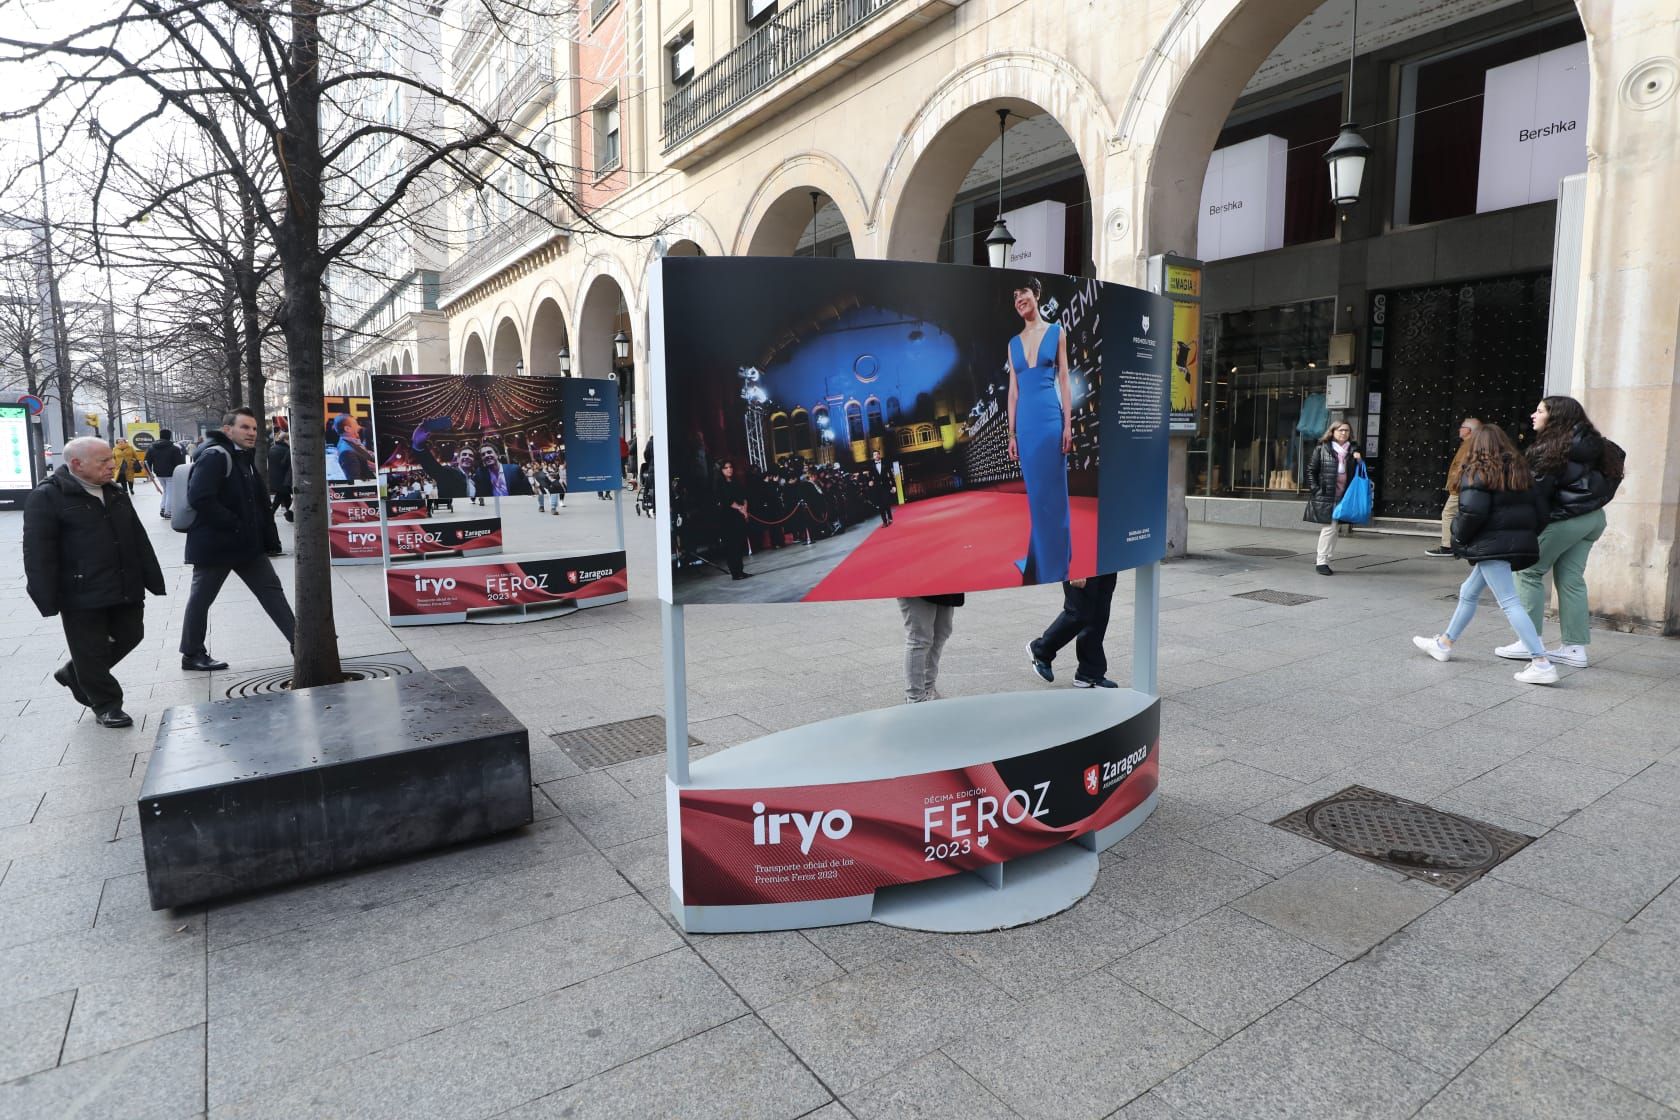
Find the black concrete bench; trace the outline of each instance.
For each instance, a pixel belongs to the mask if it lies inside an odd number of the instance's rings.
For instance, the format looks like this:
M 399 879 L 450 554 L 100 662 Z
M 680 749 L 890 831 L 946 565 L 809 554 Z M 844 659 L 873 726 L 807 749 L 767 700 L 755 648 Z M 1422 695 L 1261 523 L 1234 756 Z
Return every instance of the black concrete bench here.
M 138 804 L 152 908 L 179 906 L 355 868 L 520 827 L 532 821 L 528 731 L 467 669 L 454 669 L 172 708 L 165 712 Z

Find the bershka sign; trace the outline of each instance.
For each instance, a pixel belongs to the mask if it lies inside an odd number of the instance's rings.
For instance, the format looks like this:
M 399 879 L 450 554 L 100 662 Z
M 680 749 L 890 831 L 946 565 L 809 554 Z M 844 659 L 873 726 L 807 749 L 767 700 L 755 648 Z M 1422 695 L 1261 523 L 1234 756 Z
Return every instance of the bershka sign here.
M 1210 158 L 1202 192 L 1198 231 L 1198 254 L 1204 260 L 1214 260 L 1279 248 L 1283 245 L 1284 227 L 1285 176 L 1288 146 L 1282 137 L 1266 135 L 1213 151 Z
M 1004 212 L 1003 216 L 1015 241 L 1009 248 L 1008 267 L 1039 272 L 1062 273 L 1064 264 L 1066 233 L 1066 205 L 1053 201 L 1042 201 Z
M 545 556 L 505 557 L 482 561 L 432 561 L 390 566 L 385 572 L 389 615 L 392 626 L 498 619 L 503 616 L 552 615 L 625 599 L 627 592 L 624 552 L 608 552 L 561 557 Z M 436 525 L 420 530 L 422 535 L 442 535 Z M 417 532 L 414 526 L 408 526 L 396 531 Z M 471 528 L 473 523 L 460 523 L 459 528 Z
M 675 788 L 681 869 L 674 877 L 684 906 L 725 906 L 817 901 L 866 895 L 887 886 L 934 879 L 1019 858 L 1116 823 L 1151 796 L 1158 784 L 1159 706 L 1157 702 L 1118 726 L 1057 746 L 999 761 L 887 779 L 813 786 L 741 789 Z
M 1477 204 L 1478 213 L 1556 199 L 1561 178 L 1587 170 L 1585 127 L 1589 101 L 1588 51 L 1583 41 L 1488 70 L 1485 79 Z

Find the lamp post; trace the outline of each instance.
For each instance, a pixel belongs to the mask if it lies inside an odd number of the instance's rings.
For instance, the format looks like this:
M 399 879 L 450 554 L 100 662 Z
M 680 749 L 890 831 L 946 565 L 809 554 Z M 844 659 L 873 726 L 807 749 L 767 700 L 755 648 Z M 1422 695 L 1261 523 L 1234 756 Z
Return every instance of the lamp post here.
M 615 332 L 613 339 L 614 357 L 616 363 L 621 365 L 628 361 L 630 353 L 630 339 L 626 332 L 621 328 Z
M 1003 198 L 1005 169 L 1006 125 L 1009 109 L 998 109 L 1000 136 L 1000 166 L 998 184 L 998 214 L 994 225 L 985 240 L 990 266 L 996 268 L 1007 267 L 1009 249 L 1016 241 L 1010 233 L 1003 216 Z
M 558 352 L 557 358 L 559 371 L 562 376 L 570 376 L 571 366 L 571 357 L 569 349 L 566 345 L 562 344 Z
M 519 359 L 514 363 L 513 370 L 514 376 L 519 377 L 523 376 L 525 368 L 523 360 Z
M 1339 208 L 1350 207 L 1358 201 L 1366 162 L 1372 149 L 1360 134 L 1353 120 L 1354 81 L 1357 36 L 1358 2 L 1354 0 L 1350 25 L 1350 53 L 1347 86 L 1347 109 L 1346 118 L 1336 140 L 1324 155 L 1329 171 L 1332 202 Z

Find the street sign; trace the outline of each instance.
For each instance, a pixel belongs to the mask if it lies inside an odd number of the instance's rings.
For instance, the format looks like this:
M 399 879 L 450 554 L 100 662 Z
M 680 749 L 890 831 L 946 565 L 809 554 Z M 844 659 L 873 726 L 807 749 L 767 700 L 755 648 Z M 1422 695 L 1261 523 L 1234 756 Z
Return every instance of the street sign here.
M 24 394 L 19 396 L 16 403 L 24 406 L 30 415 L 37 415 L 44 409 L 44 401 L 39 396 Z

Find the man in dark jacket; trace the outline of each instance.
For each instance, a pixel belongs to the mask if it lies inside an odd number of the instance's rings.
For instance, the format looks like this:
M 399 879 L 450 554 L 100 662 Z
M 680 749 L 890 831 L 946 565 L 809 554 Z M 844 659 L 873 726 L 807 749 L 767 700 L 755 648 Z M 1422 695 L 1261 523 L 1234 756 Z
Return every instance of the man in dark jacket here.
M 196 519 L 187 534 L 185 558 L 194 568 L 180 646 L 183 669 L 210 671 L 228 668 L 226 664 L 211 658 L 206 648 L 209 610 L 229 574 L 237 574 L 290 643 L 294 636 L 295 620 L 280 581 L 268 557 L 280 547 L 264 484 L 254 468 L 253 451 L 259 433 L 254 412 L 242 407 L 224 415 L 222 431 L 209 433 L 190 473 L 187 494 L 181 498 L 191 505 Z
M 186 455 L 175 442 L 170 429 L 161 429 L 158 438 L 144 455 L 148 473 L 161 496 L 160 516 L 167 518 L 171 517 L 173 493 L 173 476 L 176 469 L 187 461 Z
M 80 702 L 93 710 L 98 724 L 115 729 L 132 725 L 132 718 L 122 710 L 123 691 L 110 670 L 142 641 L 145 591 L 163 596 L 166 589 L 159 562 L 125 492 L 113 484 L 115 461 L 111 448 L 102 440 L 85 436 L 66 444 L 60 466 L 28 496 L 25 508 L 23 553 L 28 593 L 43 616 L 60 615 L 71 659 L 52 676 Z
M 295 520 L 292 505 L 292 467 L 288 433 L 283 430 L 276 433 L 268 451 L 268 469 L 269 487 L 273 495 L 270 510 L 270 515 L 284 507 L 286 521 L 291 522 Z

